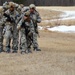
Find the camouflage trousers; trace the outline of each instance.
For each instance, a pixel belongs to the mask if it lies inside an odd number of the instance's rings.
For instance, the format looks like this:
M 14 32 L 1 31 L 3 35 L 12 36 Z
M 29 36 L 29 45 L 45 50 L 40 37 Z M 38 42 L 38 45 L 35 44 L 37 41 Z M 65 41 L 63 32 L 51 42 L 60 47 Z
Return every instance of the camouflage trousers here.
M 37 33 L 34 32 L 33 35 L 33 46 L 34 48 L 38 48 L 39 47 L 37 39 Z
M 4 36 L 5 42 L 5 51 L 10 51 L 10 46 L 11 48 L 10 43 L 11 45 L 11 39 L 13 39 L 9 36 Z
M 23 27 L 20 31 L 20 35 L 19 33 L 20 37 L 20 45 L 21 51 L 23 51 L 27 50 L 28 46 L 27 47 L 27 42 L 25 33 L 25 29 Z
M 19 50 L 18 49 L 18 33 L 17 29 L 13 29 L 13 27 L 9 25 L 6 25 L 5 29 L 6 28 L 5 30 L 4 37 L 6 43 L 5 46 L 6 47 L 6 51 L 10 51 L 10 45 L 12 39 L 12 47 L 13 51 Z
M 0 26 L 0 53 L 3 49 L 3 37 L 2 33 L 3 31 L 3 27 Z
M 13 51 L 19 50 L 18 49 L 18 36 L 19 38 L 18 33 L 17 27 L 14 23 L 13 27 L 14 25 L 13 29 L 13 33 L 12 38 L 13 39 L 12 43 L 12 47 Z
M 17 31 L 13 31 L 12 40 L 13 38 L 12 44 L 12 48 L 14 51 L 18 50 L 18 31 L 16 30 Z
M 6 25 L 3 30 L 4 34 L 5 44 L 5 51 L 10 51 L 10 46 L 12 38 L 12 30 L 11 32 L 12 28 L 10 25 Z
M 38 42 L 37 39 L 37 34 L 35 33 L 34 32 L 32 36 L 27 36 L 27 44 L 29 49 L 30 49 L 32 44 L 33 48 L 39 48 Z

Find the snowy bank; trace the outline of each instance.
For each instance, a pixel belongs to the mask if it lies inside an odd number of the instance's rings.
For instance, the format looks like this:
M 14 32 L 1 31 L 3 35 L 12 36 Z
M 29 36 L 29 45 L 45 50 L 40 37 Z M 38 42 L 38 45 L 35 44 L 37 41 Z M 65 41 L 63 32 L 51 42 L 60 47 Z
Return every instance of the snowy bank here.
M 75 11 L 63 11 L 63 13 L 65 14 L 61 15 L 60 16 L 61 19 L 59 20 L 66 20 L 71 19 L 75 19 Z
M 50 26 L 43 27 L 41 26 L 37 27 L 40 29 L 38 30 L 43 30 L 47 29 L 49 31 L 54 31 L 58 32 L 71 33 L 75 33 L 75 25 L 70 26 L 62 25 L 61 26 L 57 26 L 50 28 Z
M 75 26 L 74 25 L 70 26 L 60 25 L 62 26 L 58 26 L 51 28 L 46 28 L 50 31 L 55 31 L 62 32 L 71 33 L 75 33 Z

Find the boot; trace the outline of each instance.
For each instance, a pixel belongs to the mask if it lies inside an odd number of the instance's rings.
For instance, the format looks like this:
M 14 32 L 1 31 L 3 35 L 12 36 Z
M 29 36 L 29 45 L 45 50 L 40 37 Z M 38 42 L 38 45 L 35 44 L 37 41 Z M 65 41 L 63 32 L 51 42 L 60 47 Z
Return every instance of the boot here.
M 0 46 L 0 53 L 3 52 L 3 46 Z
M 28 53 L 32 53 L 33 52 L 29 49 L 28 48 Z
M 17 50 L 13 50 L 12 53 L 17 53 Z
M 6 47 L 6 53 L 10 53 L 10 47 Z
M 15 48 L 11 48 L 13 49 L 12 53 L 17 53 L 18 48 L 17 47 Z
M 31 48 L 32 47 L 28 47 L 28 53 L 32 53 Z
M 36 47 L 34 47 L 34 51 L 40 51 L 42 50 Z
M 25 54 L 25 51 L 21 51 L 21 54 Z
M 0 53 L 4 50 L 0 49 Z

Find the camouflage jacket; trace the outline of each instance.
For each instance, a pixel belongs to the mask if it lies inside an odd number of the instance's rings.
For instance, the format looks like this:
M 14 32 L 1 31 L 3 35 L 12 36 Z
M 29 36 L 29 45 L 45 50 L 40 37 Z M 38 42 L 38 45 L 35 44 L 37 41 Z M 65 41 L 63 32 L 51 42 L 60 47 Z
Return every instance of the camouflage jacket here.
M 23 18 L 19 21 L 19 22 L 17 26 L 17 30 L 18 29 L 22 30 L 20 29 L 25 29 L 28 28 L 33 34 L 34 30 L 33 21 L 31 19 L 30 22 L 25 21 Z
M 41 22 L 41 18 L 38 12 L 36 10 L 32 13 L 30 13 L 30 15 L 31 19 L 35 22 L 33 23 L 40 23 Z
M 9 9 L 5 12 L 8 16 L 9 15 L 12 19 L 13 17 L 13 20 L 17 23 L 18 18 L 19 14 L 15 9 L 12 13 Z

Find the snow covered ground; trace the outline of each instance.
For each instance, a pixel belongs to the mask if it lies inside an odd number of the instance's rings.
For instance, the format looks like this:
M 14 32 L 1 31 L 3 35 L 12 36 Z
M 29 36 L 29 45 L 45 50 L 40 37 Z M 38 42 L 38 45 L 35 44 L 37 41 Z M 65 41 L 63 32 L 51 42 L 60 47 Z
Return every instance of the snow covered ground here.
M 39 30 L 42 30 L 47 29 L 49 31 L 54 31 L 67 33 L 75 33 L 75 26 L 74 25 L 70 26 L 60 25 L 62 26 L 58 26 L 50 28 L 49 26 L 43 28 L 42 26 L 39 26 Z
M 64 13 L 60 15 L 59 18 L 59 19 L 46 20 L 43 20 L 43 22 L 48 23 L 52 21 L 56 21 L 61 20 L 59 21 L 66 20 L 74 20 L 75 18 L 75 11 L 66 11 L 58 10 L 54 10 L 56 11 L 60 11 Z M 59 25 L 61 26 L 56 26 L 51 28 L 46 26 L 45 28 L 50 31 L 55 31 L 68 33 L 75 33 L 75 25 L 68 26 L 64 25 Z M 43 27 L 39 27 L 40 30 L 45 29 Z
M 75 33 L 75 26 L 73 25 L 74 26 L 69 26 L 61 25 L 63 26 L 58 26 L 51 28 L 46 28 L 50 31 L 56 31 L 69 33 Z
M 71 19 L 75 19 L 75 11 L 64 11 L 63 10 L 64 14 L 59 16 L 62 18 L 59 20 L 64 20 Z

